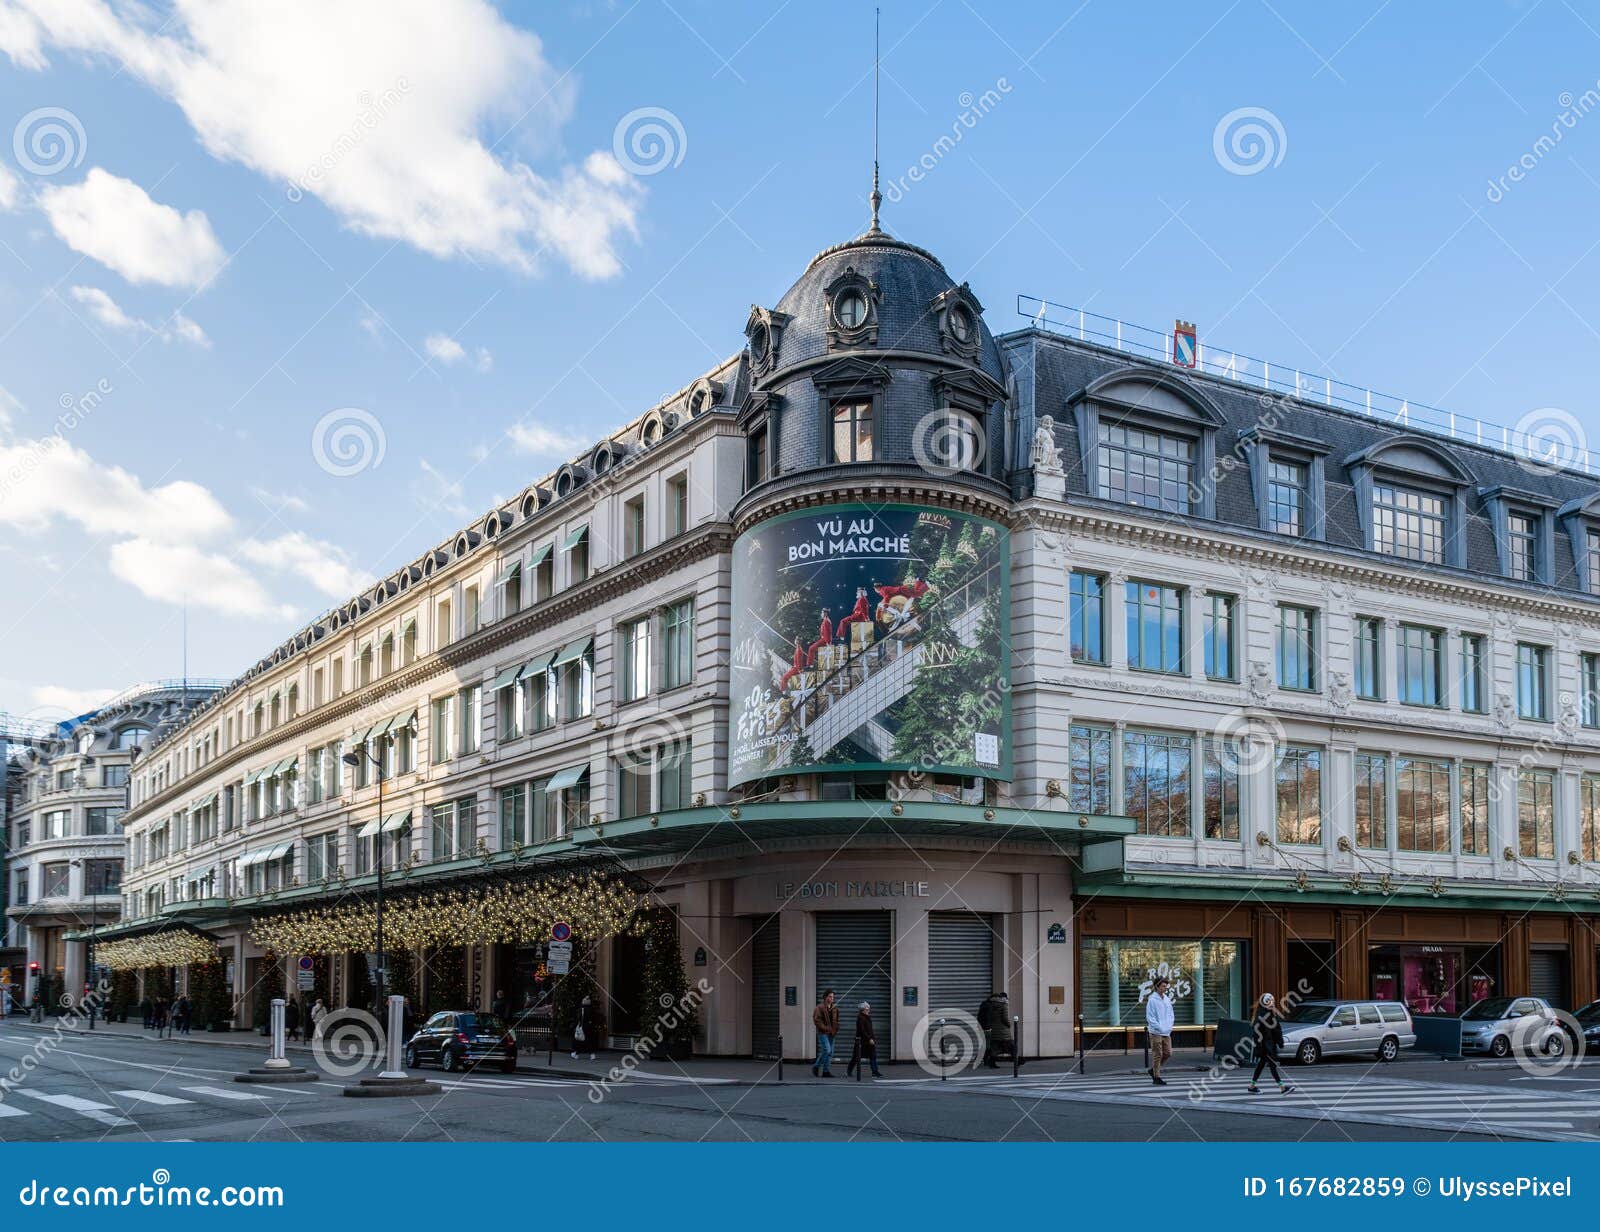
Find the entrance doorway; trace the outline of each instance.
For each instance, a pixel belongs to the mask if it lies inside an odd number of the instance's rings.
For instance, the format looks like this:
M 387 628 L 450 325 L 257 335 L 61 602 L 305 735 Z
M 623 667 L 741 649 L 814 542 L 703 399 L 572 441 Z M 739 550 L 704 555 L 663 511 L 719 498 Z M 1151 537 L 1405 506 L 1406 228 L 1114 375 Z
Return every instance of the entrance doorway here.
M 780 970 L 780 918 L 777 913 L 753 918 L 750 950 L 752 958 L 751 999 L 751 1038 L 752 1056 L 761 1059 L 777 1059 L 780 1051 L 780 1019 L 781 1007 Z
M 929 977 L 927 1013 L 934 1015 L 956 1009 L 975 1016 L 982 1002 L 999 989 L 995 971 L 994 955 L 996 930 L 991 916 L 971 912 L 935 912 L 929 914 Z
M 1531 949 L 1529 957 L 1529 994 L 1543 998 L 1551 1005 L 1559 1009 L 1571 1009 L 1569 1002 L 1568 955 L 1565 947 L 1552 947 Z
M 834 990 L 839 1007 L 840 1030 L 834 1044 L 840 1066 L 846 1064 L 854 1043 L 857 1008 L 862 1000 L 870 1003 L 879 1060 L 890 1060 L 892 1045 L 892 913 L 883 911 L 821 912 L 814 914 L 816 934 L 816 984 L 813 1004 L 819 1001 L 827 988 Z
M 1294 1002 L 1335 997 L 1334 945 L 1332 941 L 1288 941 L 1286 957 L 1287 996 Z
M 611 985 L 608 1027 L 612 1035 L 637 1035 L 641 1027 L 640 999 L 643 986 L 643 975 L 646 958 L 645 937 L 620 933 L 612 939 Z M 659 1012 L 652 1006 L 652 1013 Z

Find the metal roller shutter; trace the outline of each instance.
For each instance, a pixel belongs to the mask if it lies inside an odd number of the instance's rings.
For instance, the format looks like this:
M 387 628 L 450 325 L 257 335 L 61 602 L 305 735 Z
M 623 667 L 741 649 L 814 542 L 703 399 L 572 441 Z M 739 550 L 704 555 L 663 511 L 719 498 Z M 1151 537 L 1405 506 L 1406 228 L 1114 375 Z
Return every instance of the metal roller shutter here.
M 994 963 L 995 925 L 990 916 L 969 912 L 936 912 L 929 915 L 929 982 L 927 1011 L 932 1014 L 947 1010 L 959 1010 L 975 1016 L 983 1001 L 997 990 Z
M 1565 951 L 1545 950 L 1532 950 L 1529 956 L 1530 995 L 1542 997 L 1556 1008 L 1569 1008 L 1567 1004 L 1565 971 L 1566 955 Z
M 833 989 L 839 1005 L 840 1029 L 834 1045 L 840 1073 L 848 1062 L 854 1041 L 854 1025 L 860 1001 L 870 1002 L 880 1063 L 891 1058 L 892 1049 L 892 1019 L 891 912 L 822 912 L 816 914 L 816 985 L 813 1006 L 827 989 Z
M 777 1059 L 779 1052 L 781 1000 L 780 977 L 780 938 L 779 915 L 774 914 L 752 919 L 751 1039 L 753 1056 L 764 1059 Z

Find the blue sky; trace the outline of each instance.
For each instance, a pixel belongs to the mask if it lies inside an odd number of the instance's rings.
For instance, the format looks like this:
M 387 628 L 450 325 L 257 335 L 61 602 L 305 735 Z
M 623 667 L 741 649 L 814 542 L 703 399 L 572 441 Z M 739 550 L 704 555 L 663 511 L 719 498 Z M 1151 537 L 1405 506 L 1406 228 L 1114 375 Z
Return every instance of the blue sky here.
M 141 679 L 178 674 L 185 598 L 191 674 L 231 677 L 365 577 L 395 567 L 738 348 L 749 304 L 774 302 L 817 250 L 864 229 L 871 149 L 871 5 L 836 2 L 491 4 L 478 0 L 155 3 L 140 11 L 95 0 L 0 0 L 0 703 L 0 710 L 54 717 Z M 1016 327 L 1018 294 L 1044 297 L 1159 328 L 1192 319 L 1207 341 L 1512 426 L 1553 407 L 1600 445 L 1594 386 L 1600 318 L 1600 96 L 1600 14 L 1564 1 L 1465 4 L 987 4 L 883 5 L 882 160 L 886 184 L 927 163 L 883 208 L 886 228 L 931 249 L 982 298 L 994 330 Z M 1223 118 L 1242 111 L 1267 145 L 1230 154 Z M 665 133 L 665 155 L 617 139 L 628 116 Z M 348 425 L 359 450 L 346 466 L 313 444 Z M 52 442 L 64 405 L 83 408 Z

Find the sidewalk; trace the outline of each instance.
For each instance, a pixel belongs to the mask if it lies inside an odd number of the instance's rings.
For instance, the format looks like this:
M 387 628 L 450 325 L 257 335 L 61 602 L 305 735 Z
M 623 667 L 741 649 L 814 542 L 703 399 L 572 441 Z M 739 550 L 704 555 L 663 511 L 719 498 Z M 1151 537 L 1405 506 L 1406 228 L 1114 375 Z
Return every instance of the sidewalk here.
M 723 1085 L 774 1085 L 780 1082 L 778 1061 L 743 1058 L 699 1057 L 684 1061 L 653 1060 L 622 1065 L 629 1052 L 614 1050 L 600 1052 L 592 1063 L 585 1053 L 578 1061 L 558 1049 L 550 1065 L 545 1051 L 521 1054 L 518 1073 L 596 1081 L 627 1080 L 626 1074 L 640 1075 L 663 1084 L 707 1082 Z M 268 1052 L 267 1038 L 254 1031 L 196 1032 L 187 1036 L 170 1036 L 144 1030 L 138 1022 L 108 1024 L 97 1020 L 93 1034 L 116 1039 L 140 1039 L 152 1043 L 183 1043 L 227 1046 Z M 1083 1072 L 1094 1077 L 1145 1072 L 1143 1053 L 1118 1051 L 1087 1053 Z M 1078 1059 L 1071 1057 L 1023 1061 L 1021 1077 L 1036 1080 L 1067 1076 L 1078 1072 Z M 1211 1069 L 1213 1062 L 1209 1050 L 1186 1048 L 1175 1050 L 1166 1070 L 1177 1078 Z M 808 1060 L 786 1060 L 780 1068 L 784 1085 L 816 1084 L 828 1081 L 812 1077 Z M 925 1081 L 936 1077 L 907 1062 L 884 1062 L 884 1079 L 894 1081 Z M 1385 1068 L 1448 1064 L 1429 1054 L 1410 1053 Z M 1010 1064 L 998 1068 L 969 1070 L 949 1075 L 954 1082 L 983 1076 L 1010 1077 Z M 15 1015 L 3 1024 L 53 1034 L 57 1022 L 47 1018 L 44 1024 L 33 1024 Z M 60 1020 L 64 1033 L 90 1035 L 86 1022 Z M 288 1041 L 285 1050 L 290 1056 L 313 1053 L 306 1041 Z M 836 1067 L 833 1083 L 852 1082 Z

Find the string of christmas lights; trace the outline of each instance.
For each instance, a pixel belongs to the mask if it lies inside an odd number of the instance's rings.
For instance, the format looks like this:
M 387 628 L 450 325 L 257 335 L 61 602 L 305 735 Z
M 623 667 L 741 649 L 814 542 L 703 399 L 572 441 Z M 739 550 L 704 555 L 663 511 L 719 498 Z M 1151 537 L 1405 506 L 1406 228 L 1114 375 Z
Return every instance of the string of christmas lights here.
M 132 970 L 149 967 L 179 967 L 194 964 L 214 963 L 221 960 L 217 945 L 209 939 L 185 930 L 167 930 L 140 937 L 99 943 L 94 948 L 94 961 L 115 971 Z
M 385 947 L 414 950 L 444 945 L 521 944 L 548 938 L 552 923 L 566 920 L 577 934 L 592 939 L 612 935 L 627 929 L 641 900 L 640 893 L 615 877 L 589 872 L 573 872 L 524 883 L 479 885 L 419 892 L 385 902 L 383 927 Z M 312 955 L 369 952 L 376 948 L 376 904 L 371 900 L 299 910 L 259 920 L 251 925 L 251 940 L 262 949 L 291 954 Z

